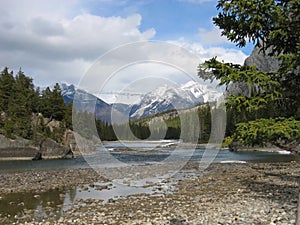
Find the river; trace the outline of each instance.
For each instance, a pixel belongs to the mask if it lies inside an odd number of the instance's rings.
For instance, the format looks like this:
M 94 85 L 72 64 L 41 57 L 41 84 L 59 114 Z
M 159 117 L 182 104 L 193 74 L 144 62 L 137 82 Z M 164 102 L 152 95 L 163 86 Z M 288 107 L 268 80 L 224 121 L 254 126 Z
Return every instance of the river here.
M 75 202 L 81 199 L 98 199 L 105 202 L 110 199 L 124 197 L 135 194 L 162 194 L 172 192 L 172 185 L 165 183 L 161 183 L 158 187 L 157 185 L 146 187 L 128 186 L 113 181 L 108 183 L 99 183 L 95 186 L 108 186 L 108 188 L 98 190 L 90 186 L 86 189 L 79 187 L 72 187 L 61 190 L 52 190 L 42 193 L 13 193 L 0 196 L 0 215 L 8 217 L 12 217 L 12 222 L 14 217 L 22 216 L 26 210 L 31 210 L 37 220 L 41 219 L 45 216 L 53 215 L 58 218 L 63 215 L 64 211 L 69 209 Z M 90 164 L 97 163 L 104 168 L 112 166 L 110 159 L 111 157 L 128 165 L 140 165 L 161 163 L 172 154 L 175 154 L 174 159 L 181 159 L 187 157 L 187 161 L 196 162 L 201 160 L 205 152 L 205 149 L 178 149 L 175 153 L 171 150 L 165 149 L 162 151 L 150 153 L 154 143 L 149 142 L 144 144 L 133 142 L 129 146 L 142 150 L 133 152 L 121 151 L 125 147 L 117 143 L 110 143 L 105 146 L 108 150 L 119 149 L 120 151 L 106 151 L 106 154 L 93 155 L 71 159 L 31 161 L 0 161 L 0 170 L 6 172 L 29 170 L 37 170 L 67 168 L 89 168 Z M 222 162 L 241 162 L 245 163 L 258 162 L 288 162 L 295 161 L 300 162 L 300 157 L 288 154 L 280 154 L 273 152 L 232 152 L 228 150 L 214 151 L 214 158 L 213 163 Z M 193 176 L 193 171 L 181 171 L 177 176 L 180 180 L 180 176 Z M 194 152 L 191 156 L 187 153 Z M 126 147 L 129 147 L 127 142 Z
M 111 158 L 126 164 L 140 165 L 161 162 L 166 159 L 172 154 L 174 159 L 180 160 L 187 157 L 189 161 L 195 162 L 200 161 L 206 151 L 203 149 L 178 149 L 175 154 L 170 150 L 163 150 L 165 151 L 151 153 L 150 149 L 152 148 L 153 143 L 145 142 L 143 145 L 139 142 L 132 142 L 130 147 L 139 148 L 141 151 L 128 152 L 118 151 L 111 152 L 107 151 L 103 154 L 80 157 L 72 159 L 41 160 L 35 161 L 26 160 L 14 161 L 0 161 L 0 170 L 4 171 L 9 170 L 14 170 L 14 171 L 31 169 L 72 168 L 89 168 L 91 163 L 103 167 L 111 167 Z M 251 152 L 234 152 L 227 150 L 222 150 L 218 151 L 210 150 L 214 156 L 213 163 L 220 162 L 284 162 L 295 161 L 300 162 L 300 157 L 292 154 L 281 154 L 274 152 L 261 152 L 257 151 Z M 105 145 L 109 149 L 116 148 L 121 149 L 125 146 L 115 143 Z M 149 150 L 146 153 L 145 150 Z

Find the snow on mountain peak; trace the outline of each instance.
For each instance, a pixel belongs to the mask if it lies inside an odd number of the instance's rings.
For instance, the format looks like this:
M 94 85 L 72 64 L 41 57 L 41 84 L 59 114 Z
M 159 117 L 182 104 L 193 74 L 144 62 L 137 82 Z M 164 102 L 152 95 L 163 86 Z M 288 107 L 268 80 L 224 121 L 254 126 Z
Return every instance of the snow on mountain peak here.
M 222 93 L 207 85 L 198 83 L 194 81 L 190 81 L 185 84 L 181 86 L 177 86 L 163 85 L 150 92 L 143 96 L 139 103 L 134 105 L 130 113 L 131 118 L 139 118 L 148 116 L 168 110 L 175 109 L 180 109 L 192 107 L 198 104 L 215 101 L 222 95 Z
M 192 93 L 195 97 L 196 98 L 198 98 L 202 96 L 204 100 L 204 102 L 212 102 L 217 100 L 222 94 L 222 92 L 217 90 L 217 89 L 205 84 L 201 84 L 194 81 L 190 81 L 180 87 L 184 90 Z
M 191 87 L 197 85 L 195 84 L 199 84 L 197 82 L 190 80 L 192 81 L 189 81 L 181 86 L 182 89 L 183 87 L 183 89 Z

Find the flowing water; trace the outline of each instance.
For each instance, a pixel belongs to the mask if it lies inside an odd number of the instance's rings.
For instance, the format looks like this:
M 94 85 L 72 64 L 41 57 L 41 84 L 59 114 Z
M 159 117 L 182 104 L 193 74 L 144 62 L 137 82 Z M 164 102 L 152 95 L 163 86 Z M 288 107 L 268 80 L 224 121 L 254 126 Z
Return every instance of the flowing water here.
M 150 151 L 145 152 L 141 151 L 137 152 L 107 152 L 103 154 L 81 157 L 70 159 L 45 160 L 35 161 L 30 161 L 26 160 L 22 161 L 0 161 L 0 170 L 5 171 L 10 170 L 19 171 L 17 170 L 36 169 L 66 168 L 89 168 L 91 163 L 103 167 L 111 167 L 109 158 L 113 158 L 128 165 L 142 165 L 148 163 L 154 163 L 161 162 L 166 159 L 172 154 L 174 159 L 180 160 L 187 157 L 189 161 L 196 162 L 201 160 L 205 150 L 203 149 L 178 149 L 175 154 L 170 150 L 163 150 L 165 151 L 151 153 Z M 246 162 L 279 162 L 300 161 L 300 157 L 292 154 L 279 154 L 275 152 L 232 152 L 228 150 L 222 150 L 218 151 L 210 150 L 215 156 L 213 162 L 239 161 Z M 192 156 L 188 155 L 192 152 Z

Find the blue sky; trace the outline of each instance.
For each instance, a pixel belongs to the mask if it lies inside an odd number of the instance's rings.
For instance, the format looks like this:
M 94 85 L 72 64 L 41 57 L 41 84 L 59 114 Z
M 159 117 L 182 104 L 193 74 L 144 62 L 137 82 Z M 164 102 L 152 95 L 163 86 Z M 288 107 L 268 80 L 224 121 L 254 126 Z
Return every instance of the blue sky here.
M 216 8 L 217 0 L 147 0 L 137 1 L 129 0 L 127 1 L 121 1 L 117 2 L 111 1 L 87 1 L 90 2 L 83 7 L 91 14 L 110 17 L 111 16 L 119 16 L 126 17 L 133 14 L 140 14 L 142 17 L 142 21 L 139 30 L 144 31 L 153 27 L 156 31 L 155 39 L 160 40 L 171 40 L 183 38 L 189 42 L 199 41 L 199 27 L 208 31 L 216 28 L 211 19 L 219 14 Z M 242 50 L 247 54 L 251 53 L 253 46 L 249 44 Z M 222 43 L 222 46 L 235 48 L 235 44 L 227 42 L 228 43 Z M 219 43 L 210 43 L 210 45 L 216 46 Z
M 39 85 L 47 85 L 56 82 L 78 83 L 84 74 L 97 58 L 111 49 L 130 42 L 154 40 L 171 42 L 184 47 L 196 53 L 200 57 L 199 63 L 211 57 L 218 56 L 221 60 L 237 63 L 243 63 L 244 59 L 251 53 L 252 47 L 251 43 L 245 49 L 240 49 L 220 36 L 220 31 L 212 24 L 212 17 L 217 15 L 216 5 L 218 1 L 212 0 L 143 0 L 139 1 L 129 0 L 54 0 L 50 1 L 44 0 L 2 0 L 0 4 L 0 30 L 1 34 L 0 41 L 0 68 L 7 66 L 11 69 L 17 70 L 21 67 L 26 74 L 34 78 L 35 83 Z
M 121 16 L 126 17 L 132 14 L 137 13 L 142 16 L 141 30 L 145 30 L 150 28 L 154 28 L 157 31 L 156 36 L 157 39 L 175 39 L 183 37 L 194 39 L 196 38 L 198 28 L 201 26 L 207 29 L 212 29 L 212 24 L 211 19 L 217 12 L 215 7 L 216 3 L 215 1 L 211 1 L 202 3 L 191 3 L 183 1 L 171 0 L 147 0 L 145 1 L 129 1 L 123 4 L 110 2 L 96 2 L 90 5 L 87 5 L 87 9 L 94 15 L 112 16 Z

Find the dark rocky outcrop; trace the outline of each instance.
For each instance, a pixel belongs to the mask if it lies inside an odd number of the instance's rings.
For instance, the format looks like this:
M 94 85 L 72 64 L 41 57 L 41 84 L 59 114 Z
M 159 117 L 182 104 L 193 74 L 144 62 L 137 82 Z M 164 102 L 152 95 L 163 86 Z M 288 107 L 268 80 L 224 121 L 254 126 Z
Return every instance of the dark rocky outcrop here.
M 0 160 L 29 160 L 33 159 L 36 160 L 41 159 L 64 158 L 72 158 L 73 154 L 72 150 L 67 146 L 60 144 L 49 138 L 46 139 L 38 144 L 32 143 L 34 142 L 20 137 L 16 137 L 16 139 L 10 139 L 0 134 Z
M 265 51 L 266 52 L 260 51 L 260 47 L 255 47 L 250 56 L 245 60 L 244 65 L 247 66 L 254 66 L 259 70 L 265 73 L 274 72 L 278 70 L 280 65 L 280 61 L 275 58 L 277 57 L 272 56 L 268 56 L 271 51 L 270 49 Z M 250 86 L 245 83 L 241 82 L 237 83 L 233 83 L 228 86 L 227 93 L 225 93 L 226 96 L 233 95 L 243 94 L 244 96 L 251 97 L 254 91 L 256 94 L 259 90 L 257 86 Z
M 76 142 L 75 135 L 74 137 L 74 132 L 71 130 L 67 130 L 64 135 L 64 141 L 63 139 L 64 146 L 69 148 L 69 152 L 70 151 L 72 152 L 74 157 L 81 156 L 80 151 Z
M 74 157 L 77 157 L 83 155 L 88 155 L 95 154 L 96 152 L 96 146 L 101 144 L 100 139 L 97 137 L 92 137 L 89 139 L 83 137 L 77 133 L 71 130 L 67 130 L 65 133 L 63 143 L 65 147 L 69 148 L 69 149 L 73 154 Z
M 35 141 L 25 139 L 20 137 L 16 137 L 15 139 L 10 139 L 4 136 L 5 135 L 0 135 L 0 160 L 30 160 L 51 159 L 70 158 L 77 157 L 83 155 L 87 155 L 94 154 L 96 149 L 96 145 L 100 141 L 95 137 L 90 140 L 84 138 L 71 130 L 67 130 L 64 134 L 62 142 L 58 143 L 52 139 L 48 138 L 44 139 L 41 135 L 38 139 L 41 141 Z
M 35 157 L 38 151 L 38 148 L 34 146 L 30 145 L 30 141 L 23 138 L 19 137 L 13 140 L 5 137 L 6 136 L 0 135 L 0 159 L 13 159 L 11 158 L 20 159 L 31 159 Z
M 259 47 L 255 47 L 250 56 L 247 58 L 246 59 L 244 63 L 247 66 L 254 66 L 261 71 L 265 73 L 274 72 L 275 72 L 279 69 L 280 63 L 280 61 L 276 59 L 277 58 L 273 56 L 269 56 L 269 54 L 271 51 L 272 50 L 268 49 L 264 52 L 262 50 L 261 52 Z
M 41 158 L 44 159 L 62 158 L 66 158 L 73 157 L 73 155 L 72 151 L 68 147 L 58 143 L 53 140 L 49 138 L 45 139 L 47 140 L 44 140 L 40 147 L 39 152 L 41 154 Z

